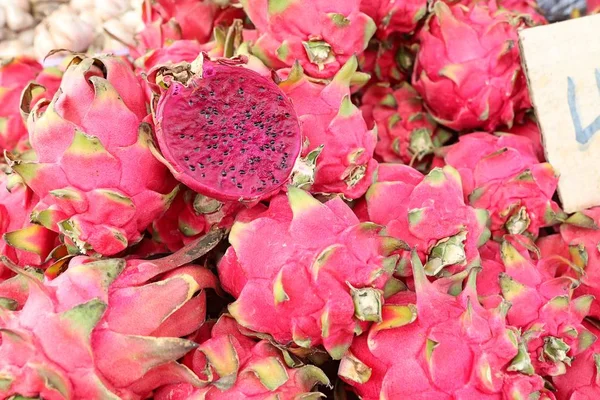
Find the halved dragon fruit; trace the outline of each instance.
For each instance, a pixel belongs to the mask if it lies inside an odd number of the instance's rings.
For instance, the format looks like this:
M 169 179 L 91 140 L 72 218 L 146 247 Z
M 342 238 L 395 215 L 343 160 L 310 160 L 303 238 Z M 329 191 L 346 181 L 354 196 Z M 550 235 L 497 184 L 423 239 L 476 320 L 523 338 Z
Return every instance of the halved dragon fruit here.
M 241 200 L 251 202 L 275 193 L 288 181 L 302 145 L 299 123 L 291 102 L 273 81 L 243 66 L 245 58 L 211 60 L 203 53 L 196 61 L 158 68 L 151 72 L 149 81 L 158 83 L 160 95 L 155 108 L 154 117 L 158 144 L 167 164 L 177 179 L 201 194 L 223 201 Z

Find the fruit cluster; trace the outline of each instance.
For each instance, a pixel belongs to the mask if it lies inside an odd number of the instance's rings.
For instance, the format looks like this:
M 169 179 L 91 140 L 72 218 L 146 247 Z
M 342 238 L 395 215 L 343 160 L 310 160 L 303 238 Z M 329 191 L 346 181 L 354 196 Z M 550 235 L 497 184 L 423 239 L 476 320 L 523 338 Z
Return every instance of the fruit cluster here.
M 545 158 L 520 59 L 517 30 L 548 23 L 533 0 L 436 0 L 156 0 L 142 2 L 143 25 L 125 55 L 55 52 L 65 58 L 58 66 L 45 67 L 27 55 L 6 60 L 0 67 L 0 148 L 6 157 L 0 168 L 0 399 L 145 399 L 168 400 L 361 398 L 367 400 L 593 400 L 600 396 L 600 207 L 566 215 L 556 197 L 558 176 Z

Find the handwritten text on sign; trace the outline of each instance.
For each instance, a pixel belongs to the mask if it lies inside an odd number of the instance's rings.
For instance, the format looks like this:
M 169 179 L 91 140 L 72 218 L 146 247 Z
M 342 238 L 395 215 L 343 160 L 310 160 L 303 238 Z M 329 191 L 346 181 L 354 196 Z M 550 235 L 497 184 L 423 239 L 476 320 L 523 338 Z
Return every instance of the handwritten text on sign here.
M 526 29 L 520 32 L 520 41 L 523 65 L 527 73 L 530 93 L 542 133 L 546 157 L 560 176 L 558 190 L 565 212 L 573 212 L 600 204 L 600 71 L 600 40 L 594 40 L 600 36 L 600 14 L 545 26 Z

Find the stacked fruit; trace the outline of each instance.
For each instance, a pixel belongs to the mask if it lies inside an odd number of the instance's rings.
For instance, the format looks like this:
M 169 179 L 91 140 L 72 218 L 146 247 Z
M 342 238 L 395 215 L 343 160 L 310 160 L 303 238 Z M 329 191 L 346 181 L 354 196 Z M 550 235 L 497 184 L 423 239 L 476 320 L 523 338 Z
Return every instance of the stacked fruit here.
M 57 67 L 45 67 L 25 55 L 5 61 L 0 68 L 0 149 L 6 154 L 0 172 L 0 399 L 315 399 L 325 395 L 339 399 L 546 399 L 600 399 L 600 209 L 590 209 L 567 216 L 556 199 L 557 174 L 546 161 L 520 61 L 517 30 L 547 23 L 533 1 L 367 0 L 324 1 L 270 0 L 144 0 L 140 16 L 144 23 L 125 55 L 60 52 L 66 59 Z

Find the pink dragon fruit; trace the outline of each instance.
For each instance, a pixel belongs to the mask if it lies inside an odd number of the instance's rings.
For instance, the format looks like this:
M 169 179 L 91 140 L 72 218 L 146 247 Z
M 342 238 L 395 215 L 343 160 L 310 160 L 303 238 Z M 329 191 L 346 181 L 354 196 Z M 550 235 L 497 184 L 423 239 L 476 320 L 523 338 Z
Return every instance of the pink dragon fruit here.
M 188 189 L 181 189 L 164 215 L 154 221 L 151 226 L 150 230 L 155 241 L 165 244 L 170 251 L 176 251 L 197 238 L 201 235 L 206 233 L 214 226 L 221 228 L 230 228 L 233 224 L 235 216 L 243 207 L 239 202 L 221 202 L 196 193 Z
M 553 385 L 557 389 L 556 394 L 557 400 L 592 400 L 600 398 L 600 370 L 600 342 L 597 341 L 588 349 L 573 360 L 572 364 L 565 374 L 553 378 Z M 586 326 L 595 336 L 600 337 L 600 331 L 597 326 L 588 323 Z
M 421 47 L 416 60 L 413 76 L 414 87 L 421 95 L 432 115 L 438 122 L 455 130 L 480 129 L 492 131 L 500 125 L 512 126 L 515 117 L 531 106 L 528 95 L 526 81 L 520 62 L 517 29 L 522 26 L 521 19 L 504 10 L 496 11 L 478 3 L 470 8 L 460 5 L 450 7 L 440 0 L 433 7 L 433 13 L 419 34 Z
M 10 152 L 14 150 L 21 151 L 27 148 L 27 130 L 23 122 L 19 109 L 22 91 L 27 87 L 30 82 L 36 80 L 38 84 L 43 86 L 47 89 L 45 93 L 39 90 L 32 91 L 29 95 L 37 100 L 42 97 L 51 98 L 57 90 L 61 74 L 57 68 L 48 68 L 42 71 L 42 66 L 35 60 L 24 56 L 3 61 L 0 65 L 0 151 L 6 150 Z
M 358 55 L 359 59 L 360 70 L 371 75 L 371 81 L 375 83 L 380 82 L 387 82 L 391 84 L 398 84 L 407 80 L 409 76 L 409 72 L 412 67 L 418 48 L 418 44 L 398 36 L 394 36 L 388 40 L 381 42 L 373 40 L 367 49 L 362 54 Z
M 298 61 L 308 76 L 319 78 L 331 78 L 354 54 L 358 54 L 365 50 L 376 29 L 373 20 L 359 10 L 361 0 L 346 0 L 342 2 L 333 2 L 326 0 L 317 0 L 309 4 L 298 1 L 242 0 L 244 9 L 260 34 L 251 47 L 251 53 L 258 57 L 269 67 L 276 69 L 290 67 Z
M 32 220 L 54 231 L 63 233 L 80 253 L 92 251 L 105 255 L 116 254 L 142 238 L 141 234 L 153 220 L 164 212 L 175 193 L 175 183 L 168 171 L 151 153 L 151 133 L 148 124 L 141 123 L 147 114 L 144 94 L 137 78 L 126 63 L 115 57 L 104 56 L 97 58 L 74 57 L 65 74 L 59 91 L 52 101 L 40 101 L 32 108 L 28 118 L 31 145 L 38 160 L 15 160 L 13 168 L 41 200 L 32 216 Z M 109 112 L 111 119 L 105 118 Z
M 565 373 L 572 360 L 595 342 L 596 338 L 581 322 L 589 312 L 593 297 L 588 295 L 572 298 L 573 289 L 579 284 L 576 280 L 565 275 L 556 275 L 571 266 L 568 260 L 558 256 L 547 257 L 535 262 L 530 258 L 526 250 L 520 251 L 506 239 L 502 244 L 499 253 L 502 263 L 499 271 L 492 268 L 483 271 L 478 278 L 478 286 L 483 297 L 500 294 L 512 305 L 507 315 L 507 320 L 510 325 L 520 329 L 535 372 L 540 375 L 558 376 Z M 532 368 L 528 365 L 522 372 L 530 373 Z
M 514 124 L 512 128 L 505 130 L 508 133 L 526 137 L 532 141 L 534 148 L 535 153 L 539 161 L 543 162 L 545 159 L 544 148 L 542 142 L 541 133 L 536 120 L 534 116 L 530 115 L 523 123 Z
M 328 385 L 329 381 L 326 375 L 318 368 L 312 365 L 306 365 L 292 369 L 286 362 L 281 350 L 266 340 L 257 341 L 242 334 L 236 321 L 223 314 L 197 349 L 193 350 L 189 365 L 198 376 L 207 383 L 205 387 L 195 388 L 190 384 L 168 385 L 156 392 L 155 400 L 184 400 L 195 398 L 210 400 L 224 399 L 235 400 L 256 399 L 254 400 L 315 398 L 322 397 L 320 393 L 311 391 L 316 384 Z
M 377 26 L 376 36 L 380 39 L 386 39 L 392 34 L 396 33 L 405 34 L 413 34 L 421 20 L 427 13 L 427 0 L 361 0 L 360 5 L 360 10 L 372 18 Z
M 159 49 L 173 41 L 182 40 L 196 41 L 201 44 L 208 42 L 213 32 L 213 28 L 220 24 L 228 25 L 236 18 L 244 18 L 243 12 L 237 7 L 220 7 L 215 0 L 144 0 L 142 7 L 142 17 L 145 27 L 136 37 L 137 45 L 130 50 L 136 59 L 149 51 Z
M 194 373 L 175 361 L 197 346 L 194 342 L 178 338 L 190 334 L 199 328 L 204 318 L 205 302 L 202 289 L 216 284 L 216 278 L 206 268 L 189 266 L 173 270 L 157 277 L 156 273 L 164 272 L 172 268 L 169 263 L 141 261 L 130 262 L 125 269 L 125 261 L 120 259 L 95 260 L 85 257 L 73 258 L 66 271 L 53 280 L 38 281 L 36 277 L 25 272 L 13 279 L 25 279 L 27 284 L 19 286 L 26 291 L 24 304 L 9 300 L 0 313 L 1 338 L 0 345 L 0 398 L 40 397 L 48 400 L 71 399 L 145 399 L 156 389 L 164 385 L 185 382 L 200 386 L 200 381 Z M 5 281 L 0 291 L 4 295 L 3 286 L 9 286 L 10 281 Z
M 449 132 L 437 131 L 437 124 L 431 118 L 424 108 L 422 102 L 417 93 L 408 83 L 404 82 L 395 90 L 388 86 L 378 85 L 371 86 L 363 95 L 361 110 L 369 127 L 377 125 L 378 142 L 374 153 L 385 162 L 401 162 L 411 166 L 433 152 L 434 148 L 439 146 L 441 141 L 450 136 Z
M 412 258 L 416 292 L 401 292 L 388 299 L 383 307 L 383 320 L 373 325 L 369 331 L 356 339 L 339 366 L 338 374 L 363 400 L 398 399 L 424 400 L 469 399 L 503 400 L 537 398 L 543 388 L 543 379 L 536 375 L 529 376 L 511 371 L 513 365 L 520 360 L 519 337 L 517 331 L 507 326 L 505 322 L 506 304 L 492 311 L 484 308 L 478 303 L 475 285 L 475 269 L 470 274 L 468 284 L 461 294 L 455 297 L 446 293 L 447 288 L 444 280 L 429 283 L 418 256 L 414 252 Z
M 26 187 L 21 178 L 16 174 L 8 174 L 8 167 L 0 164 L 0 234 L 3 240 L 0 241 L 0 255 L 7 257 L 12 262 L 21 267 L 27 266 L 38 267 L 44 264 L 48 256 L 57 244 L 57 234 L 41 226 L 30 223 L 29 215 L 39 199 L 33 193 L 30 189 Z M 0 282 L 11 275 L 11 271 L 4 267 L 0 261 Z
M 193 64 L 183 63 L 173 67 L 160 67 L 150 74 L 150 82 L 157 81 L 168 88 L 160 90 L 160 98 L 155 108 L 154 118 L 158 143 L 164 160 L 177 179 L 199 193 L 221 201 L 237 201 L 254 202 L 277 192 L 289 179 L 301 149 L 301 135 L 297 117 L 290 101 L 274 82 L 249 69 L 241 67 L 242 59 L 218 59 L 213 61 L 205 53 Z
M 486 227 L 487 215 L 486 210 L 479 210 L 464 204 L 461 182 L 457 172 L 451 167 L 433 169 L 426 177 L 411 167 L 399 164 L 381 164 L 378 174 L 378 181 L 372 185 L 365 197 L 367 215 L 369 221 L 385 226 L 386 234 L 406 242 L 411 248 L 415 248 L 420 258 L 426 262 L 425 270 L 428 275 L 450 274 L 459 272 L 479 264 L 478 247 L 485 243 L 489 237 L 489 232 Z M 396 271 L 396 275 L 405 276 L 410 275 L 410 270 L 407 266 L 409 253 L 405 253 Z
M 520 16 L 524 16 L 530 20 L 529 24 L 534 25 L 544 25 L 548 23 L 536 1 L 537 0 L 499 0 L 500 7 L 504 8 Z
M 572 215 L 560 229 L 561 236 L 564 242 L 564 246 L 568 248 L 572 260 L 584 273 L 581 278 L 581 285 L 576 290 L 576 294 L 581 295 L 585 294 L 594 296 L 596 300 L 592 304 L 590 315 L 595 318 L 600 318 L 600 252 L 599 248 L 600 240 L 600 207 L 596 207 Z
M 379 235 L 380 228 L 372 223 L 361 223 L 338 196 L 323 204 L 300 189 L 290 186 L 287 194 L 273 198 L 267 211 L 256 208 L 239 214 L 229 236 L 230 247 L 218 266 L 220 280 L 224 289 L 235 297 L 236 301 L 229 305 L 229 311 L 239 324 L 251 330 L 271 334 L 276 341 L 284 344 L 293 343 L 301 347 L 316 347 L 322 344 L 334 359 L 341 358 L 351 343 L 355 333 L 363 328 L 366 321 L 379 321 L 384 288 L 394 269 L 397 256 L 387 257 L 403 245 L 399 241 Z
M 352 56 L 327 85 L 306 76 L 298 63 L 292 69 L 280 70 L 280 74 L 285 80 L 280 83 L 280 87 L 291 99 L 298 116 L 305 145 L 302 156 L 309 160 L 316 158 L 316 167 L 313 163 L 314 177 L 312 171 L 303 171 L 297 176 L 310 175 L 302 178 L 308 181 L 305 186 L 313 193 L 342 194 L 345 198 L 356 199 L 363 195 L 371 183 L 378 164 L 373 158 L 377 138 L 374 130 L 369 130 L 359 109 L 350 100 L 350 84 L 365 78 L 357 70 L 357 58 Z
M 445 157 L 446 163 L 456 168 L 462 177 L 465 198 L 473 206 L 487 209 L 491 215 L 491 229 L 494 236 L 500 236 L 507 232 L 511 234 L 525 234 L 537 236 L 541 227 L 550 226 L 559 222 L 565 218 L 557 203 L 552 200 L 557 184 L 558 179 L 549 163 L 540 163 L 533 142 L 525 137 L 507 134 L 492 135 L 481 132 L 461 136 L 458 144 L 451 146 Z

